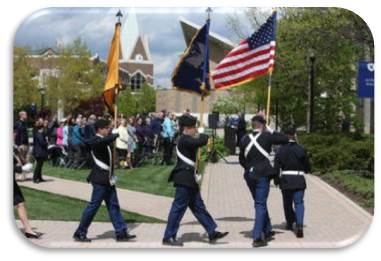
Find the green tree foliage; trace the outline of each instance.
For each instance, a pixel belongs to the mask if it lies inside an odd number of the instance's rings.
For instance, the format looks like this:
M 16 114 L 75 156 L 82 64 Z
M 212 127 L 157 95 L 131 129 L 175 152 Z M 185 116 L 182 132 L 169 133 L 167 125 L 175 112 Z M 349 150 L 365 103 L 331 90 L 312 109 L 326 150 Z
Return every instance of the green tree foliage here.
M 147 84 L 143 84 L 140 90 L 132 92 L 130 88 L 124 89 L 126 90 L 121 91 L 118 97 L 118 108 L 119 112 L 126 116 L 133 115 L 139 113 L 145 113 L 154 112 L 156 109 L 156 94 L 155 89 L 151 86 Z
M 80 104 L 84 100 L 88 100 L 96 96 L 101 95 L 104 82 L 103 66 L 100 64 L 93 64 L 90 60 L 90 51 L 84 42 L 79 38 L 67 45 L 63 45 L 59 47 L 59 72 L 58 77 L 49 76 L 46 82 L 47 86 L 46 97 L 46 106 L 57 111 L 58 106 L 59 99 L 66 113 L 69 112 Z
M 279 105 L 279 113 L 281 125 L 295 124 L 297 126 L 305 126 L 307 109 L 309 71 L 310 65 L 309 55 L 312 50 L 316 56 L 315 69 L 315 129 L 327 131 L 338 131 L 343 118 L 356 122 L 355 106 L 358 99 L 355 90 L 357 64 L 358 60 L 373 60 L 374 50 L 372 35 L 366 24 L 359 16 L 348 10 L 335 8 L 281 8 L 278 13 L 276 62 L 273 77 L 272 102 L 271 112 L 274 113 L 276 101 Z M 266 103 L 267 91 L 267 76 L 251 81 L 250 86 L 256 94 L 257 107 L 263 108 Z M 265 14 L 257 9 L 248 9 L 247 14 L 253 30 L 257 28 L 269 14 Z M 237 22 L 229 22 L 234 31 L 237 27 Z M 320 97 L 324 92 L 327 96 L 326 98 Z
M 37 77 L 37 71 L 28 64 L 27 60 L 28 48 L 16 47 L 15 46 L 14 51 L 13 81 L 14 93 L 13 92 L 14 101 L 14 110 L 18 111 L 19 110 L 30 106 L 32 103 L 37 101 L 39 96 L 37 88 L 38 80 L 34 77 Z

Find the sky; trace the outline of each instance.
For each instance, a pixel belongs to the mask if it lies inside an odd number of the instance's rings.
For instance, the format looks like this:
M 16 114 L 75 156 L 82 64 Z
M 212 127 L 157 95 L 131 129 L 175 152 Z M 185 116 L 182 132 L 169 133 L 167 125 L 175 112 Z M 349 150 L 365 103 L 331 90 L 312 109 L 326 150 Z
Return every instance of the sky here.
M 50 8 L 37 11 L 23 21 L 16 32 L 15 41 L 15 46 L 28 46 L 35 50 L 47 47 L 54 47 L 58 44 L 67 44 L 79 37 L 86 42 L 93 55 L 97 54 L 103 59 L 107 59 L 108 51 L 114 30 L 116 20 L 115 16 L 119 8 Z M 149 47 L 154 64 L 154 85 L 166 88 L 170 88 L 170 76 L 181 54 L 186 48 L 178 17 L 183 17 L 196 24 L 201 25 L 205 22 L 206 17 L 205 8 L 135 8 L 136 15 L 140 34 L 145 34 L 148 38 Z M 252 33 L 249 22 L 245 17 L 244 8 L 214 8 L 211 17 L 211 31 L 231 40 L 235 43 L 239 43 L 239 37 L 227 27 L 228 17 L 236 17 L 242 26 L 242 31 L 248 36 Z M 125 16 L 129 12 L 130 8 L 120 8 Z

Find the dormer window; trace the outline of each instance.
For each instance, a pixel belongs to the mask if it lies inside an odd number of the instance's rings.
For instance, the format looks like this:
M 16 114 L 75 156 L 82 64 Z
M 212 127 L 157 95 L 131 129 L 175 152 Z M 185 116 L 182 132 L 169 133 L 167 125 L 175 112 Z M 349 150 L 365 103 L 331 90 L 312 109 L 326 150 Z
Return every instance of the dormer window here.
M 136 54 L 135 56 L 135 60 L 138 61 L 142 61 L 143 60 L 143 56 L 140 54 Z

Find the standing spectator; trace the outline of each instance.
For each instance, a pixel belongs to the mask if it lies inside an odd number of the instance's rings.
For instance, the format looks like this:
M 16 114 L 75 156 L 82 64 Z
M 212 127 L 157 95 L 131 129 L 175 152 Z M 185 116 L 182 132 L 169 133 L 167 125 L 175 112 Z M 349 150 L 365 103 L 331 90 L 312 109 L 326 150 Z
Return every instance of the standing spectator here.
M 36 183 L 44 182 L 45 181 L 42 177 L 42 169 L 44 161 L 47 159 L 48 153 L 48 144 L 45 131 L 44 128 L 44 121 L 40 118 L 36 123 L 33 135 L 33 155 L 36 161 L 36 164 L 33 176 L 33 182 Z
M 76 168 L 79 164 L 79 160 L 81 156 L 81 146 L 82 142 L 81 129 L 81 123 L 82 117 L 78 116 L 72 130 L 72 148 L 74 159 L 72 166 L 74 168 Z
M 171 161 L 173 148 L 173 144 L 174 132 L 173 130 L 171 121 L 167 114 L 164 119 L 163 125 L 163 129 L 161 134 L 163 138 L 164 144 L 164 152 L 163 163 L 168 164 L 166 165 L 171 165 Z
M 20 111 L 18 115 L 19 115 L 19 119 L 15 124 L 16 137 L 14 142 L 18 149 L 21 155 L 26 159 L 27 159 L 28 146 L 29 144 L 28 138 L 27 121 L 27 113 L 24 111 Z
M 63 129 L 63 135 L 62 144 L 66 152 L 68 149 L 68 145 L 69 145 L 68 141 L 69 137 L 69 124 L 70 118 L 67 120 L 64 119 L 65 121 Z
M 95 128 L 94 124 L 97 119 L 96 115 L 92 114 L 91 114 L 88 119 L 87 123 L 84 129 L 84 135 L 83 139 L 85 144 L 87 144 L 96 134 Z
M 138 118 L 136 123 L 136 136 L 138 141 L 137 144 L 137 151 L 139 155 L 140 156 L 143 149 L 144 139 L 145 141 L 144 135 L 144 131 L 143 120 L 142 118 Z
M 126 162 L 125 163 L 123 167 L 127 167 L 126 168 L 130 165 L 129 164 L 127 157 L 128 145 L 128 141 L 129 137 L 127 129 L 127 120 L 125 119 L 121 119 L 121 123 L 118 128 L 118 132 L 119 136 L 116 140 L 116 146 L 118 157 L 118 162 L 120 159 L 124 159 L 122 160 Z
M 48 130 L 48 135 L 49 143 L 52 144 L 56 144 L 58 123 L 56 118 L 54 117 L 52 121 L 48 123 L 48 127 L 47 132 Z
M 171 121 L 172 131 L 173 129 L 174 135 L 172 136 L 176 137 L 178 135 L 179 131 L 179 126 L 178 126 L 176 117 L 174 113 L 170 113 L 169 117 Z
M 144 123 L 143 121 L 143 129 L 144 139 L 143 148 L 145 152 L 145 153 L 149 153 L 152 154 L 154 146 L 154 140 L 155 136 L 151 128 L 150 127 L 150 119 L 148 118 L 147 117 Z
M 135 120 L 133 116 L 131 116 L 128 121 L 127 129 L 128 133 L 128 146 L 127 151 L 128 149 L 127 158 L 127 164 L 131 167 L 129 168 L 133 168 L 132 160 L 132 156 L 134 152 L 135 148 L 135 144 L 137 141 L 135 124 Z
M 246 133 L 246 123 L 244 113 L 241 112 L 237 115 L 239 115 L 238 120 L 236 136 L 237 136 L 237 145 L 238 147 L 242 138 Z
M 159 145 L 160 139 L 159 141 L 160 134 L 162 130 L 162 126 L 163 114 L 162 112 L 159 112 L 155 118 L 154 116 L 150 123 L 150 127 L 153 132 L 154 136 L 154 145 L 155 151 L 157 151 L 159 147 Z
M 64 145 L 64 133 L 65 119 L 62 119 L 60 122 L 60 124 L 58 128 L 56 128 L 56 145 L 60 147 L 63 147 Z

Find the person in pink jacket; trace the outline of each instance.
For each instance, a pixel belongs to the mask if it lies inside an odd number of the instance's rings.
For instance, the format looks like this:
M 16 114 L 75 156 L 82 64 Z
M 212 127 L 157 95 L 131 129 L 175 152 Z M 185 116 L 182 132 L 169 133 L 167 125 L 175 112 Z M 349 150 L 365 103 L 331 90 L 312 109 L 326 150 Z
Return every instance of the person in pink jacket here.
M 57 139 L 56 140 L 56 145 L 61 146 L 59 147 L 63 147 L 64 143 L 63 145 L 63 140 L 64 136 L 63 129 L 65 124 L 65 120 L 64 119 L 60 121 L 60 125 L 59 126 L 56 130 Z

